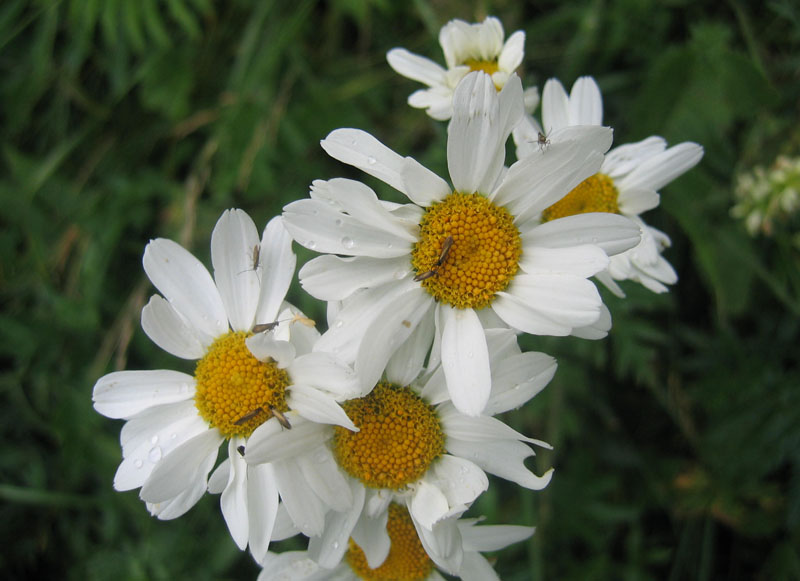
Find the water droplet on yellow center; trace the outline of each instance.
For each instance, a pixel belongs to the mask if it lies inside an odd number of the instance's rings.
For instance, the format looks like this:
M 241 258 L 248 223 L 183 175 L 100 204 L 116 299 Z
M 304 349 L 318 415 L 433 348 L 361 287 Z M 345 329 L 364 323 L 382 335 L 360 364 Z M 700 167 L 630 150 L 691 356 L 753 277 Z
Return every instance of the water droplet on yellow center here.
M 618 192 L 612 179 L 607 175 L 599 173 L 584 180 L 563 198 L 543 211 L 542 216 L 542 222 L 573 215 L 592 212 L 619 213 L 618 202 Z
M 433 562 L 428 556 L 418 537 L 411 518 L 406 508 L 393 502 L 388 509 L 389 514 L 386 528 L 391 542 L 390 550 L 384 562 L 378 568 L 370 569 L 365 555 L 360 547 L 351 539 L 345 558 L 353 571 L 358 577 L 366 581 L 420 581 L 427 578 L 433 569 Z
M 369 487 L 397 489 L 417 480 L 426 472 L 432 462 L 444 453 L 444 433 L 434 409 L 409 388 L 381 382 L 367 396 L 347 401 L 342 406 L 350 418 L 361 431 L 355 432 L 338 426 L 334 427 L 334 453 L 340 466 L 347 472 Z
M 274 361 L 260 362 L 246 346 L 245 340 L 250 334 L 242 332 L 231 332 L 216 339 L 204 357 L 198 361 L 195 371 L 196 387 L 195 404 L 200 414 L 212 427 L 216 427 L 225 437 L 240 436 L 249 436 L 255 428 L 271 417 L 271 408 L 284 413 L 289 410 L 285 400 L 286 388 L 291 384 L 287 371 L 278 368 Z
M 457 308 L 479 309 L 489 305 L 497 293 L 505 289 L 516 274 L 522 250 L 520 235 L 513 223 L 513 216 L 504 208 L 496 206 L 479 193 L 467 194 L 455 191 L 442 201 L 431 206 L 423 217 L 420 226 L 419 240 L 412 251 L 411 260 L 423 287 L 436 299 Z M 442 262 L 442 252 L 446 241 L 451 235 L 454 240 Z

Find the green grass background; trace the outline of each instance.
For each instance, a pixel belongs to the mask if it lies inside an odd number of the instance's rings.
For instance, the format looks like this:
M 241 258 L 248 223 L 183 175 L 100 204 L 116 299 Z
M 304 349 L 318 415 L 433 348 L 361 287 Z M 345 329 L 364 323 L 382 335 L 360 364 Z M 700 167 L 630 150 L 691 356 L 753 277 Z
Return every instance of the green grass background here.
M 437 30 L 452 17 L 475 21 L 490 13 L 501 18 L 508 34 L 520 28 L 528 33 L 522 79 L 529 86 L 557 75 L 568 87 L 579 75 L 593 74 L 604 92 L 606 123 L 614 127 L 617 145 L 658 133 L 673 143 L 693 139 L 706 147 L 701 165 L 663 190 L 662 207 L 644 217 L 671 235 L 674 245 L 666 254 L 682 278 L 668 295 L 655 295 L 630 283 L 625 301 L 606 295 L 615 326 L 606 341 L 529 337 L 522 344 L 558 356 L 557 378 L 533 402 L 503 418 L 525 433 L 552 442 L 555 451 L 538 456 L 535 469 L 557 468 L 550 488 L 536 494 L 495 479 L 470 514 L 486 514 L 487 522 L 537 525 L 536 536 L 497 555 L 497 570 L 508 580 L 800 579 L 800 328 L 800 258 L 788 239 L 797 221 L 781 224 L 774 238 L 752 240 L 729 215 L 735 172 L 772 161 L 778 153 L 800 154 L 800 5 L 791 0 L 759 2 L 698 0 L 442 1 L 345 0 L 278 2 L 187 0 L 3 0 L 0 11 L 0 351 L 0 577 L 79 580 L 255 579 L 258 568 L 228 537 L 216 497 L 208 496 L 181 519 L 164 523 L 150 517 L 134 492 L 114 493 L 111 480 L 120 460 L 119 422 L 100 417 L 91 407 L 91 388 L 99 376 L 116 369 L 192 368 L 153 347 L 138 325 L 139 311 L 153 290 L 141 271 L 141 252 L 151 237 L 175 238 L 208 263 L 210 230 L 224 208 L 244 207 L 261 227 L 290 200 L 303 198 L 312 179 L 361 175 L 327 157 L 317 143 L 334 127 L 360 127 L 446 176 L 445 127 L 404 104 L 417 85 L 394 74 L 385 62 L 385 51 L 398 45 L 441 61 Z M 321 322 L 325 310 L 294 285 L 290 298 Z M 297 248 L 302 263 L 312 254 Z

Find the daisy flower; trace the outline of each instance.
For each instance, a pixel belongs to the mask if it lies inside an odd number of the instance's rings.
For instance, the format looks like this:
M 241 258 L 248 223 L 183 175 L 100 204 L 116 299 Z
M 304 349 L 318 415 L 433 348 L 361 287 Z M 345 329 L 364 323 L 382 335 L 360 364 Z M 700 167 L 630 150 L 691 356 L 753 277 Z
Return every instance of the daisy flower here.
M 338 402 L 361 393 L 350 369 L 323 352 L 311 352 L 319 332 L 300 323 L 310 321 L 283 300 L 295 270 L 296 257 L 291 250 L 291 240 L 278 217 L 270 221 L 260 238 L 252 220 L 241 210 L 225 211 L 215 226 L 210 243 L 214 279 L 197 258 L 173 241 L 156 238 L 146 246 L 142 265 L 161 295 L 154 295 L 142 311 L 142 327 L 150 338 L 164 350 L 182 359 L 197 360 L 193 375 L 171 370 L 127 371 L 113 372 L 97 380 L 93 393 L 94 408 L 104 416 L 128 420 L 121 430 L 122 460 L 114 479 L 114 488 L 123 491 L 141 487 L 140 495 L 153 515 L 161 519 L 174 519 L 189 510 L 206 491 L 208 476 L 215 464 L 221 443 L 227 442 L 228 457 L 215 472 L 214 492 L 221 492 L 221 509 L 232 535 L 242 549 L 249 543 L 255 554 L 265 554 L 279 498 L 299 516 L 313 512 L 318 528 L 310 517 L 300 521 L 306 531 L 319 534 L 330 488 L 340 495 L 334 506 L 342 511 L 350 501 L 347 481 L 330 474 L 333 463 L 316 462 L 321 442 L 306 442 L 293 461 L 261 466 L 247 465 L 241 455 L 253 433 L 274 429 L 302 437 L 307 423 L 324 422 L 355 429 Z
M 445 56 L 447 69 L 426 58 L 400 48 L 391 49 L 387 55 L 388 64 L 401 75 L 424 84 L 430 88 L 418 90 L 409 96 L 408 102 L 411 107 L 426 109 L 429 116 L 437 120 L 448 120 L 452 115 L 453 109 L 452 105 L 454 91 L 459 82 L 471 71 L 482 71 L 490 75 L 497 90 L 501 89 L 523 60 L 525 36 L 524 31 L 517 31 L 504 42 L 504 31 L 499 19 L 488 16 L 482 23 L 472 24 L 456 19 L 449 22 L 440 30 L 439 41 Z
M 564 133 L 573 137 L 548 148 L 547 155 L 525 158 L 504 170 L 505 142 L 523 113 L 521 82 L 515 74 L 498 94 L 489 75 L 474 71 L 456 88 L 454 116 L 448 127 L 447 159 L 453 186 L 411 158 L 398 155 L 369 134 L 355 129 L 336 129 L 321 144 L 335 158 L 375 176 L 403 193 L 411 203 L 401 205 L 381 203 L 373 190 L 362 183 L 346 179 L 313 182 L 310 199 L 294 202 L 284 208 L 284 223 L 295 240 L 307 248 L 328 254 L 308 262 L 300 272 L 302 286 L 315 298 L 342 303 L 317 346 L 353 364 L 365 387 L 375 385 L 394 353 L 400 353 L 404 365 L 421 364 L 433 341 L 433 358 L 441 357 L 451 397 L 458 411 L 479 416 L 489 399 L 491 373 L 484 328 L 506 327 L 533 334 L 564 335 L 579 333 L 600 321 L 602 300 L 590 277 L 608 266 L 608 256 L 638 244 L 640 231 L 630 220 L 610 214 L 586 214 L 539 224 L 538 215 L 585 179 L 599 171 L 603 151 L 610 145 L 610 129 L 597 127 L 573 128 Z
M 365 396 L 346 401 L 342 405 L 360 431 L 353 431 L 338 426 L 317 428 L 329 432 L 330 446 L 337 464 L 350 478 L 353 501 L 350 510 L 327 512 L 324 533 L 310 540 L 309 555 L 323 567 L 332 568 L 341 560 L 351 536 L 372 556 L 371 533 L 361 536 L 358 531 L 370 531 L 380 522 L 384 527 L 391 502 L 405 505 L 431 556 L 455 571 L 460 557 L 449 543 L 453 532 L 448 528 L 437 528 L 437 523 L 461 515 L 488 486 L 487 471 L 531 490 L 543 489 L 552 478 L 552 468 L 539 477 L 526 467 L 524 461 L 535 454 L 529 444 L 550 448 L 548 444 L 522 435 L 491 416 L 521 406 L 542 390 L 552 377 L 557 367 L 554 359 L 542 353 L 521 353 L 514 332 L 506 329 L 492 329 L 487 332 L 490 361 L 492 365 L 492 394 L 486 406 L 487 415 L 472 417 L 460 413 L 449 399 L 441 366 L 437 366 L 420 381 L 407 385 L 397 370 L 387 369 L 386 380 L 380 382 Z M 275 432 L 275 438 L 251 439 L 245 459 L 257 463 L 270 463 L 292 453 L 281 448 L 286 435 Z M 371 566 L 376 566 L 376 560 L 370 557 Z
M 666 140 L 657 136 L 651 136 L 639 142 L 618 146 L 607 153 L 598 173 L 586 179 L 560 201 L 544 210 L 542 222 L 586 212 L 607 212 L 620 214 L 631 219 L 642 229 L 641 241 L 636 247 L 611 257 L 608 269 L 596 276 L 618 296 L 625 296 L 614 280 L 633 280 L 658 293 L 668 291 L 665 285 L 675 283 L 678 276 L 662 255 L 662 251 L 671 244 L 666 234 L 646 224 L 638 215 L 658 206 L 660 200 L 658 190 L 696 165 L 703 156 L 703 148 L 696 143 L 686 142 L 667 148 Z M 601 92 L 592 77 L 581 77 L 575 82 L 569 96 L 559 81 L 552 79 L 545 84 L 542 100 L 542 121 L 549 143 L 555 143 L 562 139 L 563 130 L 572 126 L 602 125 L 603 110 Z M 538 144 L 534 121 L 529 117 L 527 122 L 521 123 L 514 131 L 518 157 L 536 156 L 542 148 Z
M 347 550 L 340 562 L 332 568 L 321 567 L 306 551 L 296 551 L 279 554 L 269 553 L 263 561 L 258 581 L 361 581 L 365 579 L 390 579 L 394 581 L 445 581 L 435 567 L 466 581 L 491 581 L 500 579 L 481 551 L 495 551 L 528 538 L 535 532 L 533 527 L 506 525 L 477 525 L 478 519 L 449 519 L 437 525 L 442 537 L 446 536 L 450 552 L 458 556 L 447 561 L 430 556 L 430 549 L 423 537 L 418 535 L 408 511 L 401 505 L 392 502 L 386 514 L 386 518 L 354 533 L 347 543 Z

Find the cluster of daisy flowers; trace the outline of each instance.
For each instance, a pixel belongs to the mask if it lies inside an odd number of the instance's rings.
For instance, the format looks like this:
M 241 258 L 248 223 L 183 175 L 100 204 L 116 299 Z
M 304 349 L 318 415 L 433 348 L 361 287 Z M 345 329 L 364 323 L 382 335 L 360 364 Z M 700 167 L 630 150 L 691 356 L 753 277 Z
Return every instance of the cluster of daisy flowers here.
M 535 491 L 547 486 L 554 472 L 534 473 L 524 461 L 549 444 L 515 431 L 494 416 L 524 405 L 545 387 L 556 371 L 556 360 L 543 353 L 521 351 L 516 338 L 521 333 L 601 339 L 610 331 L 611 318 L 592 277 L 622 297 L 620 281 L 631 280 L 662 293 L 677 277 L 661 252 L 670 244 L 666 235 L 645 223 L 640 214 L 659 205 L 658 189 L 697 164 L 704 151 L 694 142 L 668 147 L 660 136 L 612 148 L 612 129 L 602 125 L 602 96 L 591 77 L 579 78 L 568 95 L 557 79 L 548 81 L 542 92 L 540 121 L 532 116 L 539 100 L 537 88 L 524 89 L 516 70 L 523 60 L 524 32 L 506 38 L 497 18 L 479 23 L 449 22 L 439 36 L 447 67 L 399 48 L 388 52 L 388 63 L 399 73 L 428 86 L 408 97 L 410 106 L 424 108 L 433 119 L 447 121 L 447 175 L 443 177 L 357 128 L 336 129 L 321 142 L 324 150 L 334 158 L 379 179 L 405 196 L 407 203 L 388 203 L 363 182 L 340 178 L 313 181 L 309 198 L 292 202 L 259 233 L 253 220 L 242 210 L 224 211 L 211 235 L 212 274 L 190 252 L 168 239 L 151 240 L 144 251 L 143 268 L 158 291 L 142 310 L 142 328 L 155 344 L 178 358 L 196 361 L 193 375 L 170 370 L 113 372 L 97 380 L 92 397 L 98 413 L 125 421 L 120 437 L 123 458 L 113 482 L 117 491 L 136 489 L 150 512 L 161 519 L 178 518 L 208 492 L 220 495 L 220 509 L 234 541 L 263 567 L 258 580 L 331 579 L 406 580 L 443 579 L 439 571 L 465 579 L 498 578 L 482 552 L 497 550 L 533 535 L 532 527 L 481 524 L 464 514 L 489 484 L 488 473 Z M 284 299 L 297 267 L 292 241 L 320 254 L 299 271 L 300 284 L 312 296 L 328 304 L 326 332 Z M 305 551 L 271 553 L 270 543 L 298 535 L 309 538 Z M 506 168 L 506 145 L 513 134 L 518 160 Z

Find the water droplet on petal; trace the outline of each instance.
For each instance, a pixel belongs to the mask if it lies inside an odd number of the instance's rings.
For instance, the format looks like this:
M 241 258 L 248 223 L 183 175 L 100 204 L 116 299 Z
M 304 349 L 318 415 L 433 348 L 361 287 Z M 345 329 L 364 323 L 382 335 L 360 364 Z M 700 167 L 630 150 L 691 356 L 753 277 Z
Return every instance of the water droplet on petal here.
M 375 157 L 371 156 L 370 155 L 367 159 L 367 160 L 370 165 L 374 165 L 376 162 L 377 161 Z
M 177 438 L 177 433 L 173 433 L 170 435 L 170 439 L 174 439 L 173 440 Z
M 336 328 L 340 328 L 343 326 L 344 322 L 340 319 L 339 319 L 334 323 L 334 327 Z
M 343 224 L 343 220 L 341 219 L 337 219 L 335 220 L 335 224 L 337 227 L 341 227 Z
M 134 462 L 134 466 L 138 469 L 142 468 L 143 464 L 143 461 L 139 459 L 138 459 Z
M 352 249 L 355 245 L 355 243 L 353 239 L 349 237 L 345 237 L 341 239 L 341 241 L 342 246 L 346 249 Z
M 310 240 L 306 242 L 307 249 L 308 248 L 312 250 L 313 250 L 316 248 L 317 244 L 315 241 L 311 240 Z
M 335 550 L 339 548 L 340 544 L 338 541 L 333 541 L 335 542 L 331 543 L 332 548 Z
M 162 457 L 162 451 L 160 447 L 156 446 L 149 451 L 148 456 L 149 461 L 154 463 L 159 461 Z
M 158 435 L 155 435 L 151 437 L 151 444 L 154 445 L 158 443 L 159 437 Z
M 471 359 L 475 356 L 474 355 L 473 351 L 468 351 L 466 354 L 466 356 L 467 358 Z

